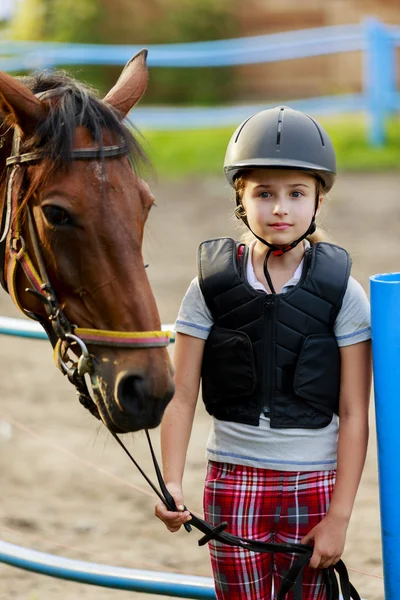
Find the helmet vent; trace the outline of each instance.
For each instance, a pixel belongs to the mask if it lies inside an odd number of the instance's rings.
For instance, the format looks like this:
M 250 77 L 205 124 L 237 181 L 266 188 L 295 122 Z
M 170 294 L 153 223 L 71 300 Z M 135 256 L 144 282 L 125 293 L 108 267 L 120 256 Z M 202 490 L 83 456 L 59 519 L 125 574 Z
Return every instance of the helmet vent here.
M 320 128 L 318 124 L 311 116 L 307 115 L 306 115 L 314 124 L 319 134 L 321 140 L 322 146 L 325 146 L 324 139 L 323 135 Z
M 280 149 L 281 136 L 283 120 L 284 112 L 284 108 L 281 108 L 279 113 L 277 127 L 277 140 L 276 142 L 278 152 Z
M 252 115 L 246 120 L 245 120 L 239 130 L 235 139 L 235 143 L 237 143 L 239 137 L 243 129 L 250 119 L 256 115 Z

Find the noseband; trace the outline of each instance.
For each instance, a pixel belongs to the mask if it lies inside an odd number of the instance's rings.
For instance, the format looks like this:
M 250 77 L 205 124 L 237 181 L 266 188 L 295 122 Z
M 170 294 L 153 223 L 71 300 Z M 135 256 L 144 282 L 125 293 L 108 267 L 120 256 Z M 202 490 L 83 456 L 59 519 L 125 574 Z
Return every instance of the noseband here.
M 14 302 L 25 315 L 40 322 L 44 328 L 54 348 L 54 361 L 61 371 L 77 389 L 80 402 L 95 416 L 100 419 L 98 410 L 92 399 L 84 378 L 85 373 L 90 376 L 93 389 L 97 387 L 94 364 L 96 358 L 87 350 L 87 344 L 101 346 L 119 348 L 145 348 L 166 347 L 173 340 L 174 334 L 169 331 L 124 332 L 80 328 L 69 321 L 60 306 L 56 295 L 47 273 L 31 208 L 26 205 L 26 215 L 33 248 L 33 253 L 38 269 L 30 258 L 22 234 L 21 193 L 14 190 L 14 182 L 20 168 L 30 163 L 42 160 L 45 156 L 43 152 L 37 151 L 20 154 L 20 134 L 15 128 L 12 149 L 12 154 L 7 160 L 6 200 L 1 221 L 0 254 L 0 282 L 4 289 L 9 292 Z M 47 320 L 25 309 L 19 300 L 16 282 L 18 267 L 21 267 L 32 287 L 25 289 L 44 304 Z M 96 149 L 90 148 L 73 149 L 71 153 L 72 160 L 101 160 L 106 158 L 126 155 L 129 151 L 126 145 L 111 145 Z M 9 265 L 5 266 L 6 245 L 9 238 Z

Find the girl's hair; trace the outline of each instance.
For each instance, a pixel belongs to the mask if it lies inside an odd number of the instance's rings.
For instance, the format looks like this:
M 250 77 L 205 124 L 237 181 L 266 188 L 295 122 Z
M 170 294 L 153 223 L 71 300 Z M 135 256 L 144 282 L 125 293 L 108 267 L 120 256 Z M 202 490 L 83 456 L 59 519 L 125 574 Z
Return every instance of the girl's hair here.
M 246 216 L 246 213 L 242 203 L 243 194 L 245 190 L 247 177 L 250 173 L 250 169 L 241 171 L 240 175 L 236 177 L 233 183 L 234 184 L 236 200 L 236 206 L 234 212 L 235 217 L 240 220 L 243 221 Z M 315 232 L 305 238 L 310 242 L 311 246 L 318 242 L 327 241 L 331 241 L 328 235 L 322 227 L 318 225 Z M 256 238 L 248 229 L 242 236 L 242 241 L 248 245 Z M 317 196 L 324 195 L 323 185 L 320 179 L 315 175 L 316 183 L 316 192 Z

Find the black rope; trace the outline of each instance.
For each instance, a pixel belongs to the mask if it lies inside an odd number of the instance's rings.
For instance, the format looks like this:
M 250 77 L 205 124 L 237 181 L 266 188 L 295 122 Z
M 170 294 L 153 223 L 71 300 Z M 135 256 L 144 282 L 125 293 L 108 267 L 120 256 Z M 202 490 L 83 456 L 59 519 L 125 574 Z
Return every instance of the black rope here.
M 283 580 L 276 600 L 284 600 L 311 559 L 313 552 L 312 546 L 295 543 L 286 543 L 264 542 L 236 536 L 225 531 L 229 523 L 223 522 L 214 526 L 190 512 L 191 518 L 190 524 L 186 523 L 185 528 L 188 532 L 192 531 L 191 525 L 204 534 L 197 543 L 201 546 L 212 540 L 231 546 L 235 546 L 255 552 L 268 553 L 290 553 L 298 556 Z M 321 570 L 326 590 L 326 600 L 339 600 L 339 586 L 335 573 L 339 576 L 342 600 L 362 600 L 354 586 L 350 583 L 347 570 L 341 559 L 335 565 Z M 169 511 L 178 512 L 175 501 L 166 486 L 154 451 L 148 430 L 145 430 L 160 490 L 158 490 L 119 438 L 117 434 L 110 432 L 158 497 L 164 504 Z
M 267 266 L 268 260 L 273 250 L 270 248 L 267 252 L 267 253 L 264 260 L 264 267 L 263 265 L 264 270 L 264 274 L 271 292 L 272 294 L 276 294 L 276 292 Z

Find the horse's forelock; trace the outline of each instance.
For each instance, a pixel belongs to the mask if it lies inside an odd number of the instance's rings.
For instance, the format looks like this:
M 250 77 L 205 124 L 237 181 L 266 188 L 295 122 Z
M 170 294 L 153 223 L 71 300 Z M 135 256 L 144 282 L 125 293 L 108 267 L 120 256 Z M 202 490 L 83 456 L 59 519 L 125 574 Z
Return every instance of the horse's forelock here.
M 40 148 L 50 159 L 49 163 L 52 172 L 58 169 L 68 167 L 70 163 L 76 126 L 82 126 L 88 129 L 95 143 L 101 146 L 104 131 L 110 132 L 115 139 L 115 143 L 124 144 L 129 148 L 132 165 L 136 169 L 142 161 L 146 161 L 145 154 L 140 144 L 130 129 L 122 123 L 120 117 L 113 108 L 100 100 L 95 91 L 88 86 L 68 76 L 64 71 L 47 73 L 43 72 L 22 78 L 22 82 L 36 95 L 51 90 L 55 90 L 49 99 L 50 109 L 46 119 L 40 123 L 33 136 L 22 143 L 21 152 L 30 151 L 34 148 Z

